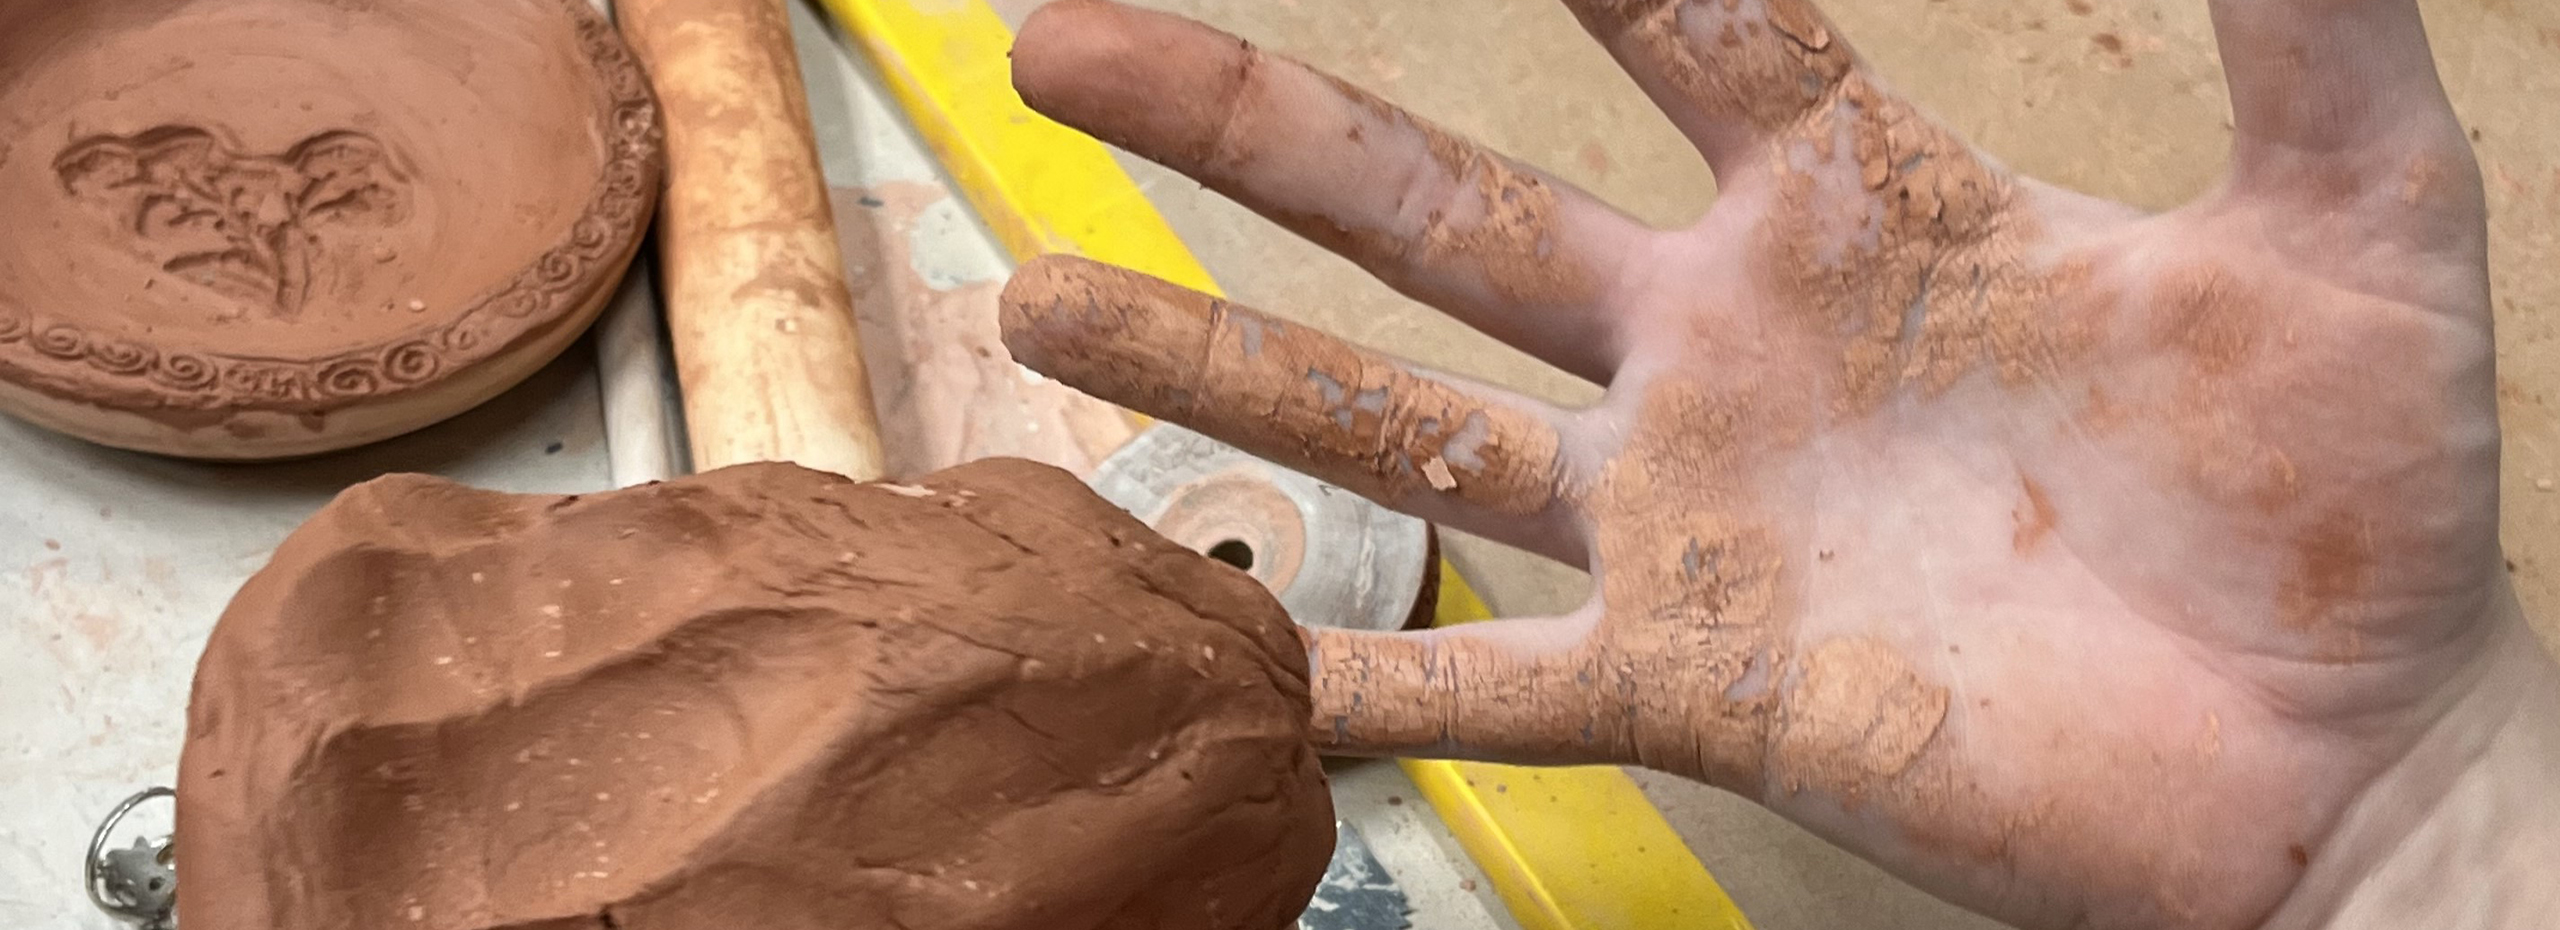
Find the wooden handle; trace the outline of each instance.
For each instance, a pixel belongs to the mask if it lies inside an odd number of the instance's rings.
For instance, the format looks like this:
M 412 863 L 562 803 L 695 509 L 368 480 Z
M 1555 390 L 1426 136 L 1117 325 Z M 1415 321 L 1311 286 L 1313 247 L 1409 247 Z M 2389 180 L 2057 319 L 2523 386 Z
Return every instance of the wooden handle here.
M 659 239 L 669 329 L 674 348 L 695 469 L 704 471 L 749 461 L 787 461 L 867 480 L 883 475 L 883 459 L 870 389 L 783 0 L 619 0 L 620 22 L 628 40 L 648 67 L 667 125 L 668 191 L 659 214 Z

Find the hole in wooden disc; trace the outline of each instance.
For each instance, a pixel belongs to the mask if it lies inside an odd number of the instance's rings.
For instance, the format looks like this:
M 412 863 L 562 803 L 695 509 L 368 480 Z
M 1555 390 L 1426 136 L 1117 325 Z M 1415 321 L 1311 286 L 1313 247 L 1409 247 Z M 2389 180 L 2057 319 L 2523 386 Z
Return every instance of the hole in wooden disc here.
M 1206 554 L 1210 557 L 1234 566 L 1240 569 L 1250 571 L 1254 565 L 1255 555 L 1250 546 L 1241 540 L 1230 539 L 1211 545 Z

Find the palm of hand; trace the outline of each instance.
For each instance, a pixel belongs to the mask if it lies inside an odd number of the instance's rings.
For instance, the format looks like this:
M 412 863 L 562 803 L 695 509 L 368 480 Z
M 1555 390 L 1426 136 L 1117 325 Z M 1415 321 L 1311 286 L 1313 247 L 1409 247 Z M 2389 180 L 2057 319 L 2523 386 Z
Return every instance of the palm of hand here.
M 2153 217 L 2010 176 L 1883 89 L 1801 3 L 1576 4 L 1717 168 L 1720 200 L 1695 228 L 1653 233 L 1363 97 L 1190 28 L 1090 4 L 1026 28 L 1019 81 L 1034 104 L 1186 171 L 1359 260 L 1395 285 L 1610 387 L 1599 407 L 1575 413 L 1313 351 L 1121 384 L 1018 341 L 1027 361 L 1413 510 L 1590 565 L 1601 590 L 1578 615 L 1397 639 L 1320 637 L 1319 730 L 1353 751 L 1419 750 L 1530 761 L 1638 761 L 1742 791 L 1959 902 L 2026 924 L 2252 926 L 2282 902 L 2342 807 L 2417 737 L 2445 684 L 2476 652 L 2496 590 L 2495 439 L 2478 181 L 2428 67 L 2414 12 L 2377 0 L 2315 15 L 2275 3 L 2220 15 L 2243 135 L 2232 183 L 2185 209 Z M 1109 112 L 1112 91 L 1185 77 L 1184 53 L 1229 77 L 1208 118 Z M 1489 410 L 1492 454 L 1448 438 Z M 2306 45 L 2338 58 L 2319 85 L 2301 82 Z M 1220 395 L 1257 400 L 1249 415 L 1221 419 Z M 1327 152 L 1331 121 L 1349 120 L 1349 148 Z M 1365 384 L 1386 400 L 1377 410 L 1344 406 Z M 1221 333 L 1247 312 L 1219 306 L 1208 324 Z M 1321 381 L 1295 406 L 1282 383 Z M 1334 425 L 1352 440 L 1308 439 Z
M 1732 786 L 1969 904 L 2026 923 L 2252 925 L 2290 887 L 2337 809 L 2416 733 L 2417 713 L 2496 587 L 2495 464 L 2483 263 L 2460 248 L 2375 241 L 2421 222 L 2477 223 L 2476 200 L 2445 187 L 2469 162 L 2454 152 L 2414 154 L 2406 177 L 2325 219 L 2224 190 L 2169 216 L 2146 217 L 2003 176 L 1960 149 L 1881 154 L 1899 163 L 1861 183 L 1855 143 L 1811 153 L 1839 121 L 1817 118 L 1771 152 L 1766 174 L 1726 186 L 1718 211 L 1664 268 L 1759 268 L 1753 289 L 1701 307 L 1695 282 L 1665 281 L 1630 306 L 1700 335 L 1631 351 L 1599 415 L 1630 438 L 1599 480 L 1590 518 L 1603 594 L 1587 660 L 1709 692 L 1639 696 L 1627 747 L 1641 761 Z

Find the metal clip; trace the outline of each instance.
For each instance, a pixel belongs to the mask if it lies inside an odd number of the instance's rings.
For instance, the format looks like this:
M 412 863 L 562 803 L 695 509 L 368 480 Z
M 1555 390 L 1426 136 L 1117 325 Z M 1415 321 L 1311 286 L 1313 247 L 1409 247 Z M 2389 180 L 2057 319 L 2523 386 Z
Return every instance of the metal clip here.
M 93 905 L 119 921 L 144 930 L 175 930 L 176 884 L 173 837 L 164 837 L 156 844 L 138 836 L 130 849 L 108 849 L 110 836 L 132 810 L 145 801 L 163 797 L 175 798 L 173 789 L 153 786 L 129 797 L 115 807 L 96 830 L 89 845 L 84 872 L 88 893 Z

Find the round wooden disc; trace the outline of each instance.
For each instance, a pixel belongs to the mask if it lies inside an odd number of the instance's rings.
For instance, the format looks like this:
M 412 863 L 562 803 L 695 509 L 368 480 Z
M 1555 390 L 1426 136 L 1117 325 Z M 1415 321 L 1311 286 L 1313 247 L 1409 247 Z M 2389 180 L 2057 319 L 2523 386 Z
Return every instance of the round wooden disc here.
M 492 397 L 556 356 L 608 300 L 646 228 L 664 167 L 658 114 L 642 70 L 616 33 L 584 0 L 392 0 L 355 4 L 321 0 L 0 0 L 0 198 L 11 218 L 0 226 L 0 410 L 110 446 L 229 460 L 291 457 L 358 445 L 424 426 Z
M 1121 448 L 1099 466 L 1091 482 L 1096 492 L 1175 542 L 1242 568 L 1272 590 L 1295 620 L 1308 625 L 1387 631 L 1408 627 L 1438 576 L 1433 535 L 1425 521 L 1383 508 L 1360 496 L 1268 462 L 1185 429 L 1159 423 Z

